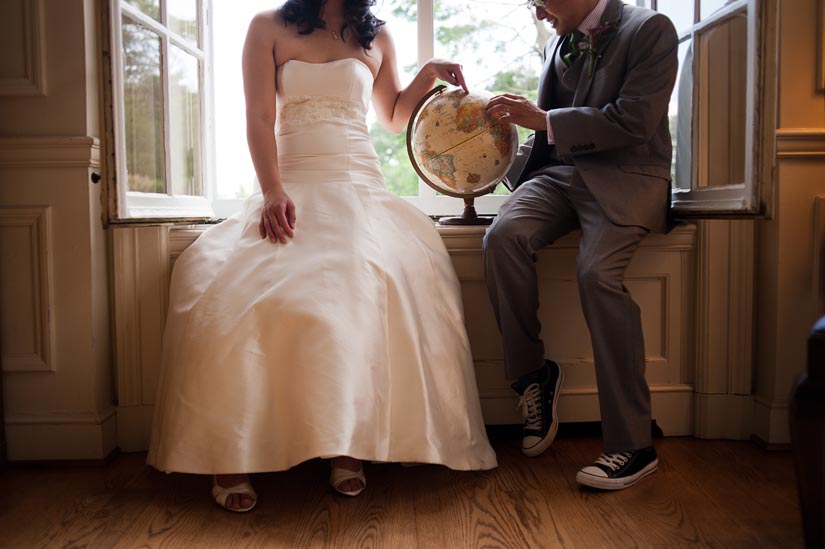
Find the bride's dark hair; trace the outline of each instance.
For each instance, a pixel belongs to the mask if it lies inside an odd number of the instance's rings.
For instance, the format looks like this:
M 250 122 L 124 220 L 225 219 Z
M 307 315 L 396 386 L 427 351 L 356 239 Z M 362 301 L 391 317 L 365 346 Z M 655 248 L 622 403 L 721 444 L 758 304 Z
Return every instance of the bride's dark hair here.
M 385 22 L 375 17 L 369 9 L 375 4 L 375 0 L 344 0 L 344 22 L 339 32 L 342 38 L 347 29 L 352 29 L 356 36 L 358 43 L 365 49 L 370 49 L 373 40 Z M 310 34 L 317 28 L 326 29 L 326 24 L 320 16 L 321 9 L 327 0 L 287 0 L 281 8 L 280 12 L 285 24 L 296 24 L 300 34 Z

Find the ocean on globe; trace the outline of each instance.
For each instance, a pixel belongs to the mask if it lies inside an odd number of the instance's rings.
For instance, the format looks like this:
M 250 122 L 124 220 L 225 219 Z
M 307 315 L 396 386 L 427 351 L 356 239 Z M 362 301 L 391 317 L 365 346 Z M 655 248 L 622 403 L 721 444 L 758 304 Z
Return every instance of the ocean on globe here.
M 502 180 L 515 158 L 518 147 L 518 132 L 513 124 L 494 120 L 485 112 L 489 98 L 481 94 L 455 90 L 437 94 L 428 102 L 424 104 L 413 120 L 414 125 L 410 140 L 411 159 L 418 169 L 419 173 L 428 184 L 445 193 L 464 195 L 479 194 L 489 190 Z

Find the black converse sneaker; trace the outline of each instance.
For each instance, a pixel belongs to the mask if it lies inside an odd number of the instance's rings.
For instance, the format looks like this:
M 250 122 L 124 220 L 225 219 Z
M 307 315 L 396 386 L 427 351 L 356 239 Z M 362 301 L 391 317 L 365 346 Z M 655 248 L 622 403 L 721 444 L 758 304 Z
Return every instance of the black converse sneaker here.
M 563 371 L 557 363 L 546 359 L 544 367 L 524 376 L 512 384 L 512 388 L 520 395 L 519 404 L 525 423 L 523 430 L 522 449 L 523 453 L 530 457 L 536 457 L 545 451 L 552 443 L 557 433 L 559 423 L 556 409 L 560 390 L 563 379 Z
M 580 484 L 595 488 L 607 490 L 619 490 L 632 486 L 640 480 L 656 471 L 658 467 L 658 460 L 654 447 L 650 447 L 627 452 L 609 453 L 602 453 L 593 464 L 583 468 L 577 473 L 576 480 Z

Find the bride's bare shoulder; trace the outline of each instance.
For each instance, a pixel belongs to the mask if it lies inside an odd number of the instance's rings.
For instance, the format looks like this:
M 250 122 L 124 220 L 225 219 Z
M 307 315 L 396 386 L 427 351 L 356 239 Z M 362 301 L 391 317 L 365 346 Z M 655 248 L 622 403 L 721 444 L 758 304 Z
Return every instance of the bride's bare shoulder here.
M 378 32 L 375 36 L 373 43 L 380 47 L 386 47 L 393 44 L 393 38 L 389 28 L 386 24 L 381 26 Z
M 387 25 L 383 25 L 375 36 L 371 45 L 371 49 L 377 52 L 381 62 L 388 57 L 395 55 L 395 48 L 393 38 Z
M 257 13 L 252 19 L 249 25 L 249 33 L 258 37 L 277 37 L 284 28 L 283 20 L 279 9 L 269 10 Z

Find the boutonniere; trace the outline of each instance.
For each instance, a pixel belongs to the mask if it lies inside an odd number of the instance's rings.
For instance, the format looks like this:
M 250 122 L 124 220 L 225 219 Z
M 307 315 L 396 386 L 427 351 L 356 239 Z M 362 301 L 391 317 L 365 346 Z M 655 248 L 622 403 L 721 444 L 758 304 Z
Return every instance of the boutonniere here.
M 579 33 L 579 39 L 571 45 L 575 48 L 578 47 L 580 54 L 586 54 L 588 58 L 588 69 L 587 74 L 588 78 L 592 78 L 597 60 L 600 59 L 604 52 L 605 45 L 615 33 L 617 31 L 619 20 L 614 20 L 610 21 L 603 21 L 597 26 L 588 29 L 588 34 Z

